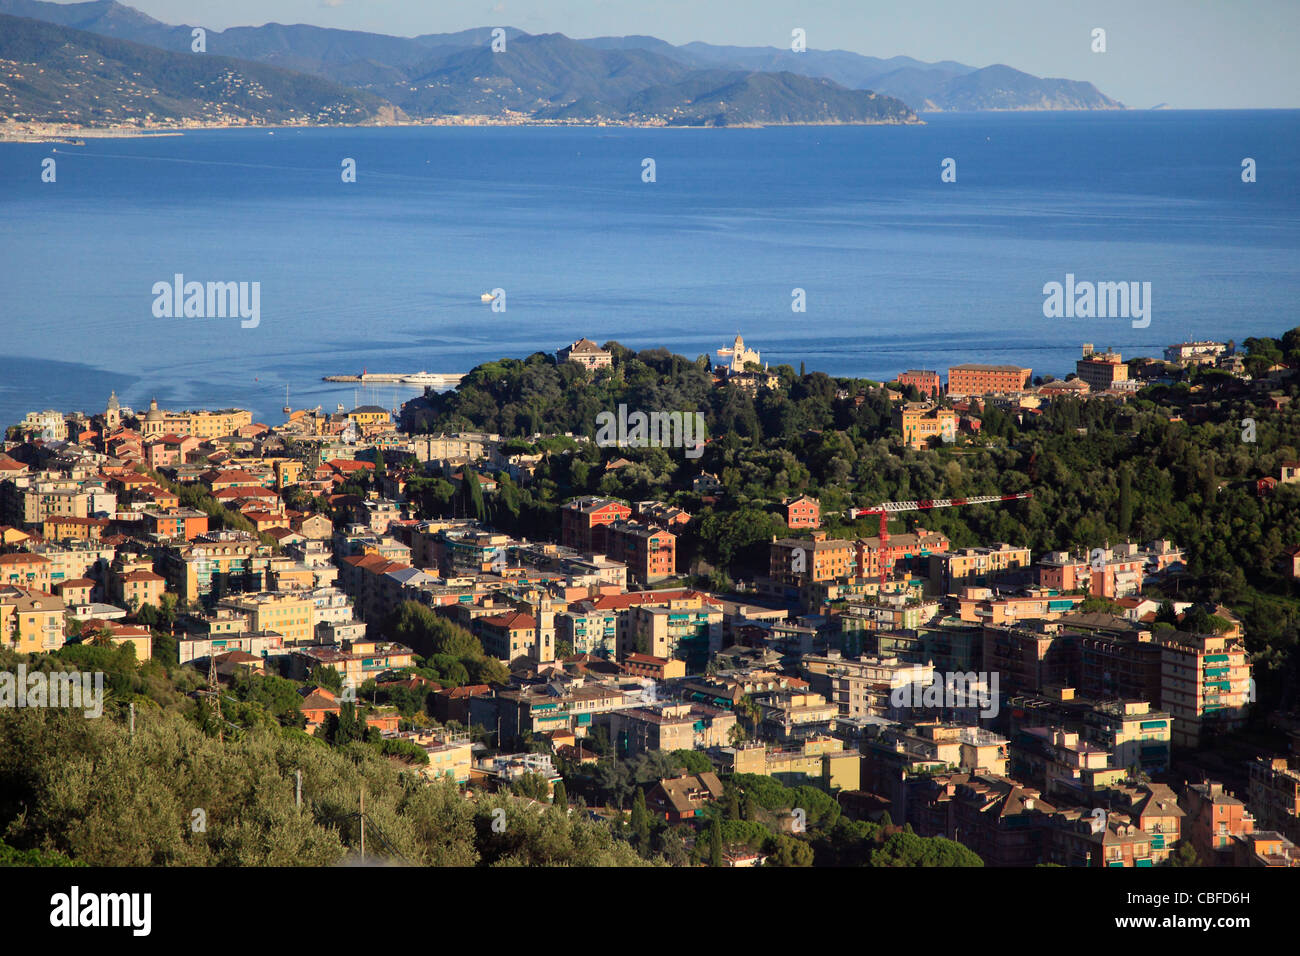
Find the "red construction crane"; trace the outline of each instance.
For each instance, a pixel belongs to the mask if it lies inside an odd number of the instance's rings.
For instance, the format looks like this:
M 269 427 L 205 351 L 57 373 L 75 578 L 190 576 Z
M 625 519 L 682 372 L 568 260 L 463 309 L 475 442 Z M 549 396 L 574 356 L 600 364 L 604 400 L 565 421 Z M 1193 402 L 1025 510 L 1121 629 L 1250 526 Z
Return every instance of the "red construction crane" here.
M 887 502 L 863 509 L 853 508 L 849 510 L 850 520 L 866 514 L 878 514 L 880 518 L 879 536 L 881 557 L 879 562 L 880 566 L 879 583 L 884 585 L 886 577 L 886 565 L 884 554 L 889 538 L 887 527 L 889 515 L 908 511 L 927 510 L 950 507 L 1028 499 L 1034 497 L 1032 492 L 947 499 L 927 499 L 912 501 Z

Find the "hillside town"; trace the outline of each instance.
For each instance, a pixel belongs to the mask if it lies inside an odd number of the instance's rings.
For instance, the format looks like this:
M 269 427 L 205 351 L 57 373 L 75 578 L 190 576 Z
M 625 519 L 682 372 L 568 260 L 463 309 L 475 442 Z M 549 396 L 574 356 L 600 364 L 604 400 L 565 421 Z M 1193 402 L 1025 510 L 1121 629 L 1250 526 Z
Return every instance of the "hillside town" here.
M 798 848 L 815 800 L 890 834 L 954 841 L 986 865 L 1300 867 L 1300 713 L 1271 713 L 1271 748 L 1249 733 L 1257 692 L 1246 625 L 1229 605 L 1182 597 L 1193 556 L 1186 541 L 1136 533 L 1057 550 L 1031 549 L 1026 539 L 956 541 L 939 517 L 984 509 L 1011 528 L 1039 487 L 998 488 L 999 495 L 850 502 L 800 491 L 758 506 L 774 532 L 750 544 L 758 569 L 707 562 L 689 541 L 705 513 L 726 513 L 736 481 L 705 458 L 685 458 L 655 498 L 636 499 L 637 441 L 597 449 L 590 434 L 412 431 L 410 408 L 286 409 L 285 421 L 266 425 L 244 409 L 128 408 L 114 392 L 99 412 L 34 411 L 9 429 L 0 454 L 0 648 L 32 662 L 80 644 L 117 649 L 191 673 L 191 697 L 234 734 L 256 687 L 291 686 L 296 700 L 276 711 L 283 724 L 332 741 L 348 728 L 429 779 L 450 779 L 465 797 L 505 790 L 605 821 L 674 833 L 681 851 L 655 850 L 671 862 L 743 867 L 813 859 Z M 1194 402 L 1205 372 L 1218 372 L 1217 386 L 1282 411 L 1294 390 L 1292 365 L 1217 342 L 1183 342 L 1136 361 L 1085 344 L 1075 372 L 1061 380 L 1010 364 L 903 370 L 892 383 L 841 384 L 832 400 L 851 408 L 873 394 L 891 410 L 883 440 L 900 454 L 934 456 L 980 447 L 989 418 L 1027 423 L 1061 403 L 1127 405 L 1150 386 L 1190 384 L 1189 422 L 1213 410 Z M 563 496 L 526 537 L 506 497 L 547 482 L 549 459 L 584 446 L 599 470 L 598 492 Z M 740 337 L 704 363 L 713 388 L 757 397 L 787 381 Z M 617 353 L 584 338 L 558 350 L 550 363 L 584 377 L 615 374 Z M 1277 473 L 1254 475 L 1251 493 L 1264 498 L 1300 484 L 1300 461 L 1284 461 Z M 1288 577 L 1300 580 L 1300 541 L 1284 541 Z

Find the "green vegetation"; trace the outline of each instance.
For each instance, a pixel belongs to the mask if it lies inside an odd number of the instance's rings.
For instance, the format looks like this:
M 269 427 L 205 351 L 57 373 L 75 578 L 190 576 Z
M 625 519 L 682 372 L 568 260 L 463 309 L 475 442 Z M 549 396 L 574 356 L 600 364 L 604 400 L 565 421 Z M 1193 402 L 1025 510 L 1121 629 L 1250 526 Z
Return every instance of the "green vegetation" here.
M 508 669 L 498 660 L 486 655 L 479 640 L 467 630 L 419 603 L 408 601 L 400 604 L 389 618 L 384 633 L 394 640 L 406 645 L 425 657 L 425 666 L 412 671 L 446 686 L 460 686 L 466 684 L 505 684 L 508 679 Z
M 641 860 L 602 825 L 552 807 L 540 814 L 508 794 L 467 801 L 449 781 L 427 782 L 367 746 L 355 743 L 336 749 L 295 732 L 259 727 L 220 742 L 178 714 L 157 711 L 137 716 L 134 740 L 119 719 L 86 720 L 80 712 L 7 708 L 0 711 L 0 832 L 6 845 L 0 861 L 54 862 L 51 853 L 93 866 L 202 865 L 333 865 L 355 855 L 359 849 L 358 803 L 364 789 L 368 849 L 387 859 L 421 865 L 635 865 Z M 493 809 L 505 809 L 506 832 L 492 831 Z M 302 771 L 303 806 L 295 806 L 295 771 Z M 195 832 L 193 810 L 203 809 L 207 827 Z
M 705 355 L 693 361 L 661 349 L 636 352 L 609 341 L 614 366 L 593 372 L 545 354 L 487 363 L 472 370 L 454 392 L 431 393 L 404 408 L 404 426 L 417 431 L 481 430 L 519 439 L 541 430 L 595 436 L 597 414 L 624 404 L 638 410 L 700 410 L 711 439 L 698 461 L 664 448 L 600 448 L 588 441 L 571 450 L 547 450 L 527 488 L 507 482 L 485 501 L 489 521 L 509 532 L 532 538 L 554 537 L 560 505 L 579 494 L 603 494 L 630 500 L 659 498 L 684 507 L 696 517 L 678 537 L 679 567 L 716 586 L 766 572 L 770 535 L 787 533 L 776 507 L 782 497 L 801 492 L 821 498 L 825 528 L 831 537 L 875 536 L 875 518 L 845 519 L 843 509 L 885 501 L 1031 491 L 1035 498 L 1023 502 L 929 512 L 892 523 L 894 533 L 919 525 L 947 535 L 957 548 L 1003 541 L 1044 551 L 1095 548 L 1107 541 L 1169 539 L 1187 551 L 1187 573 L 1163 596 L 1229 607 L 1242 620 L 1256 669 L 1260 703 L 1294 705 L 1300 681 L 1300 585 L 1278 567 L 1284 548 L 1300 542 L 1300 486 L 1286 485 L 1261 498 L 1255 480 L 1278 474 L 1281 461 L 1300 459 L 1300 401 L 1271 410 L 1267 386 L 1256 387 L 1220 372 L 1189 372 L 1181 382 L 1149 385 L 1127 404 L 1064 399 L 1022 419 L 994 407 L 980 408 L 981 434 L 921 452 L 903 447 L 891 427 L 888 391 L 875 383 L 777 367 L 778 387 L 752 396 L 733 386 L 714 387 Z M 1280 361 L 1300 365 L 1299 327 L 1278 339 L 1247 339 L 1247 366 L 1260 372 Z M 689 492 L 691 480 L 703 470 L 719 475 L 724 490 L 711 505 Z M 1271 390 L 1295 400 L 1300 394 L 1294 381 Z M 1245 418 L 1255 420 L 1255 442 L 1242 441 Z M 607 473 L 603 466 L 617 456 L 633 465 Z

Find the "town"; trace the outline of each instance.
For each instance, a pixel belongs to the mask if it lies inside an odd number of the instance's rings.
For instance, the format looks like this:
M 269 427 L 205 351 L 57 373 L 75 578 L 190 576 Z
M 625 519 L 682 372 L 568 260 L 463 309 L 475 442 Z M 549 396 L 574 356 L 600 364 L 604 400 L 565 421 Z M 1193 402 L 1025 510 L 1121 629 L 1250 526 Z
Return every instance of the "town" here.
M 743 339 L 697 360 L 581 339 L 553 353 L 480 365 L 452 392 L 431 390 L 402 408 L 291 409 L 273 426 L 246 410 L 128 409 L 114 392 L 101 412 L 35 411 L 8 429 L 0 457 L 0 663 L 5 667 L 113 666 L 104 716 L 138 733 L 171 708 L 219 744 L 262 733 L 303 733 L 332 747 L 357 747 L 478 807 L 503 794 L 607 830 L 626 861 L 726 867 L 817 865 L 1300 867 L 1300 708 L 1282 687 L 1294 682 L 1300 476 L 1294 416 L 1300 329 L 1278 339 L 1172 344 L 1159 359 L 1082 348 L 1075 372 L 1060 380 L 1013 365 L 964 364 L 938 371 L 907 369 L 885 384 L 768 366 Z M 644 416 L 694 414 L 707 429 L 690 442 L 596 441 L 597 426 L 628 406 Z M 1250 568 L 1205 525 L 1230 508 L 1260 509 Z M 1223 465 L 1195 453 L 1187 435 L 1210 433 Z M 1126 458 L 1116 435 L 1165 457 Z

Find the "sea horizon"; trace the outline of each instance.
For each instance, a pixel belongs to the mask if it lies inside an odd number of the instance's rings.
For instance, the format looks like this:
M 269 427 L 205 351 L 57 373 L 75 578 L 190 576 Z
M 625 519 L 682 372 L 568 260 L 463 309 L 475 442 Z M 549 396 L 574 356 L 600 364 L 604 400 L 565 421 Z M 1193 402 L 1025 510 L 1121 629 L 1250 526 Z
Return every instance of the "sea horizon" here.
M 84 145 L 0 144 L 0 207 L 13 227 L 0 238 L 12 275 L 4 300 L 9 345 L 1 359 L 0 416 L 8 425 L 46 406 L 96 412 L 113 388 L 132 407 L 244 407 L 269 424 L 280 421 L 286 384 L 293 407 L 401 403 L 422 389 L 325 384 L 325 374 L 465 372 L 481 362 L 558 350 L 578 338 L 713 357 L 740 332 L 766 363 L 880 381 L 913 367 L 944 371 L 961 362 L 1008 363 L 1064 378 L 1084 343 L 1157 358 L 1173 342 L 1276 334 L 1300 285 L 1293 263 L 1300 236 L 1295 199 L 1300 110 L 1131 110 L 931 113 L 925 126 L 814 126 L 700 130 L 698 137 L 655 137 L 650 128 L 505 126 L 291 127 L 185 131 L 180 137 L 99 138 Z M 179 273 L 189 280 L 260 282 L 261 324 L 243 330 L 238 319 L 159 318 L 151 314 L 152 286 Z M 1145 329 L 1124 319 L 1054 320 L 1043 316 L 1043 285 L 1071 274 L 1081 281 L 1151 282 L 1152 315 Z M 40 183 L 39 162 L 48 155 L 60 163 L 57 183 Z M 505 288 L 506 312 L 492 312 L 479 293 Z M 1242 182 L 1242 158 L 1257 160 L 1258 181 Z M 341 182 L 339 164 L 355 158 L 357 182 Z M 945 158 L 956 160 L 956 182 L 940 181 Z M 642 182 L 642 160 L 655 159 L 655 182 Z M 806 312 L 791 312 L 794 289 L 804 289 Z

